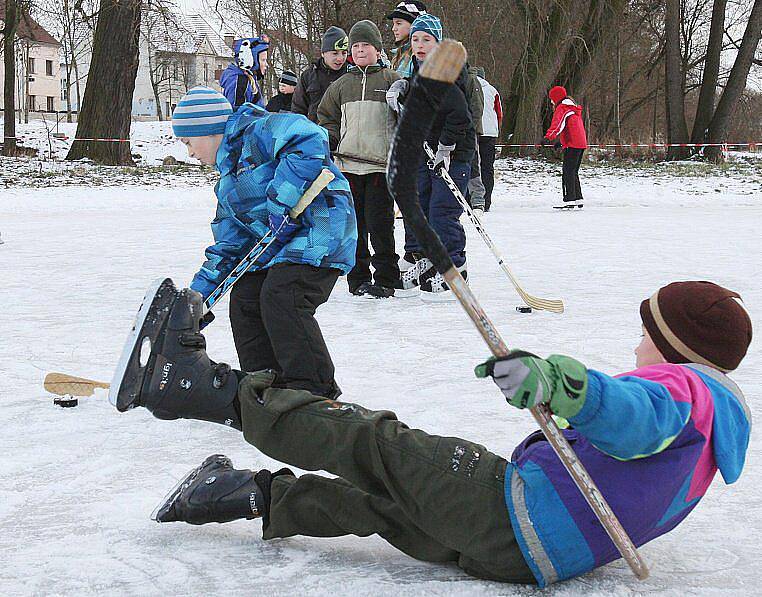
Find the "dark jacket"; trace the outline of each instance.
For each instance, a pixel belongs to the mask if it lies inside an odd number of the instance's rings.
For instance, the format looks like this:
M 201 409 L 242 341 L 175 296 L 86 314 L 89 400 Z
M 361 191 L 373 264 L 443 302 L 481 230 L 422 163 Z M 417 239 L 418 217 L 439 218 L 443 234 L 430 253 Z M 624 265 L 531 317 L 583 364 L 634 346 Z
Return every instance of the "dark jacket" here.
M 279 93 L 272 97 L 264 108 L 269 112 L 275 113 L 282 112 L 292 112 L 292 99 L 295 94 L 284 94 L 279 92 Z
M 436 151 L 439 143 L 448 146 L 456 145 L 451 155 L 451 160 L 460 162 L 471 163 L 474 155 L 476 138 L 472 115 L 466 95 L 468 73 L 464 67 L 456 83 L 449 90 L 442 100 L 427 140 L 432 149 Z M 413 57 L 413 76 L 417 71 L 419 66 L 417 58 Z
M 293 95 L 292 108 L 293 113 L 306 115 L 313 122 L 318 123 L 317 108 L 329 85 L 338 79 L 346 73 L 349 65 L 346 63 L 336 72 L 325 64 L 322 57 L 301 73 L 297 86 Z

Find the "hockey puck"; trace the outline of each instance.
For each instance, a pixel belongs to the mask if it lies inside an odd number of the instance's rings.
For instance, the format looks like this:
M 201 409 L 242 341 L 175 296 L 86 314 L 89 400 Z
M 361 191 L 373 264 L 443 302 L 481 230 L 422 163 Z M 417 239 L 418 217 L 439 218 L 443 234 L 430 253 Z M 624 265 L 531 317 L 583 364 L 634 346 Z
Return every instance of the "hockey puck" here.
M 521 313 L 530 313 L 532 312 L 532 308 L 528 306 L 517 306 L 515 310 Z
M 78 403 L 78 398 L 70 396 L 59 396 L 54 399 L 54 404 L 63 408 L 77 407 Z

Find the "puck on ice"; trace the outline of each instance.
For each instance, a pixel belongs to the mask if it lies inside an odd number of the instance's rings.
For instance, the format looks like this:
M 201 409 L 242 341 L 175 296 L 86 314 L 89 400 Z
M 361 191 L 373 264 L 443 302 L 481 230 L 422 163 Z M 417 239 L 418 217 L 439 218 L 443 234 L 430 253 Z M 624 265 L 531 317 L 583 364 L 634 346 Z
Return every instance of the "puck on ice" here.
M 63 408 L 77 407 L 78 403 L 78 398 L 70 396 L 59 396 L 54 399 L 54 404 Z
M 521 313 L 530 313 L 532 312 L 532 308 L 528 306 L 517 306 L 515 310 Z

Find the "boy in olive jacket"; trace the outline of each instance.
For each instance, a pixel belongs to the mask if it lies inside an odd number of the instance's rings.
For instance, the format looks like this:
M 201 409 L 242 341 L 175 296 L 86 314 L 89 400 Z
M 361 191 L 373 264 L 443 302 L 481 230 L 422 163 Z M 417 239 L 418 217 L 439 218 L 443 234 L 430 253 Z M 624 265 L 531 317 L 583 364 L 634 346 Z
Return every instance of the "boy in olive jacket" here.
M 350 31 L 349 44 L 354 64 L 349 71 L 329 87 L 318 108 L 318 123 L 328 131 L 330 143 L 338 167 L 350 182 L 357 216 L 358 238 L 355 267 L 348 275 L 349 290 L 352 294 L 374 298 L 386 298 L 394 295 L 395 289 L 400 287 L 398 260 L 394 243 L 394 218 L 393 201 L 388 192 L 385 177 L 387 158 L 396 122 L 395 115 L 386 103 L 386 91 L 400 76 L 380 62 L 382 43 L 380 31 L 373 22 L 365 20 L 355 24 Z M 375 252 L 371 258 L 368 243 L 368 236 Z M 371 263 L 376 274 L 371 274 Z

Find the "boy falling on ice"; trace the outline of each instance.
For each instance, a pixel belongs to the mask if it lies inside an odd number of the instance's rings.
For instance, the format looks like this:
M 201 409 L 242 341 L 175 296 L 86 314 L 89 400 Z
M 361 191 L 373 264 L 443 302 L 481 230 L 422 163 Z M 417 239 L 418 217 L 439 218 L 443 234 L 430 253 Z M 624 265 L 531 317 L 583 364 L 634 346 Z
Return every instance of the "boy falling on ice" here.
M 272 230 L 278 242 L 233 287 L 230 302 L 230 320 L 241 369 L 248 371 L 271 369 L 280 373 L 280 384 L 325 396 L 336 396 L 339 391 L 334 379 L 334 366 L 314 314 L 317 308 L 326 302 L 339 276 L 353 268 L 357 234 L 353 204 L 348 183 L 330 159 L 327 132 L 302 116 L 287 113 L 272 114 L 248 102 L 233 113 L 228 100 L 212 89 L 197 86 L 184 96 L 173 113 L 173 133 L 187 145 L 190 156 L 217 167 L 221 177 L 214 190 L 219 201 L 212 227 L 215 243 L 206 250 L 207 259 L 190 284 L 205 300 L 262 237 Z M 319 174 L 326 167 L 336 176 L 295 222 L 287 215 Z
M 377 534 L 413 558 L 434 562 L 454 562 L 473 576 L 494 580 L 544 585 L 579 575 L 619 558 L 617 551 L 544 437 L 537 431 L 518 445 L 509 461 L 468 440 L 435 436 L 405 426 L 389 411 L 370 411 L 356 404 L 332 401 L 306 392 L 272 387 L 278 377 L 268 370 L 250 374 L 235 372 L 220 380 L 204 350 L 198 324 L 200 297 L 191 290 L 176 291 L 168 279 L 165 291 L 139 312 L 135 335 L 127 343 L 123 357 L 133 362 L 144 337 L 151 337 L 153 349 L 146 368 L 127 367 L 129 383 L 118 384 L 113 398 L 120 411 L 139 404 L 160 418 L 193 418 L 227 424 L 242 431 L 246 440 L 270 457 L 306 470 L 326 470 L 339 478 L 308 474 L 297 476 L 289 470 L 236 470 L 226 456 L 212 455 L 190 473 L 155 511 L 155 520 L 200 524 L 262 517 L 264 539 L 302 535 L 324 537 Z M 750 416 L 739 388 L 724 374 L 739 365 L 752 338 L 751 322 L 736 293 L 709 282 L 676 282 L 662 288 L 640 305 L 644 336 L 636 351 L 638 369 L 615 378 L 587 368 L 573 358 L 554 355 L 545 360 L 520 350 L 476 367 L 479 377 L 491 376 L 512 406 L 526 409 L 543 401 L 574 427 L 563 432 L 636 545 L 643 544 L 673 529 L 699 503 L 718 469 L 726 483 L 733 483 L 741 474 L 750 432 Z

